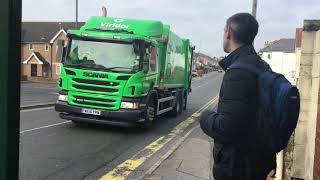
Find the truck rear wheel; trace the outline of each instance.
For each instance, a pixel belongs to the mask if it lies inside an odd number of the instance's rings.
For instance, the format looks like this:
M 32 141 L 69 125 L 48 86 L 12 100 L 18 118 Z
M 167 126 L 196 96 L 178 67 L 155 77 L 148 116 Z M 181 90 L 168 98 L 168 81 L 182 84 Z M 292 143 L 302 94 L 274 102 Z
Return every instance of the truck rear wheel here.
M 178 91 L 176 94 L 176 102 L 174 106 L 172 111 L 171 112 L 172 116 L 176 116 L 175 117 L 181 114 L 183 110 L 183 95 L 181 91 Z
M 183 110 L 186 110 L 187 108 L 187 94 L 188 93 L 184 92 L 183 99 Z

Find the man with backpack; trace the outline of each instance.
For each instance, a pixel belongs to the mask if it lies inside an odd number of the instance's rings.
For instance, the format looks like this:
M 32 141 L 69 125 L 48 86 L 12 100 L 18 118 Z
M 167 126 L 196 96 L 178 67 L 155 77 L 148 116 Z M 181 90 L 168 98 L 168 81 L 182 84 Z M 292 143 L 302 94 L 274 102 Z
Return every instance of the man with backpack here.
M 221 87 L 217 112 L 213 111 L 206 111 L 201 114 L 200 119 L 200 124 L 202 129 L 206 134 L 214 139 L 213 157 L 214 161 L 213 174 L 216 180 L 265 180 L 270 172 L 275 172 L 276 166 L 276 153 L 285 148 L 290 137 L 296 126 L 299 113 L 299 94 L 297 89 L 293 86 L 280 74 L 274 73 L 270 68 L 257 54 L 253 46 L 253 42 L 258 32 L 259 25 L 255 18 L 250 14 L 246 13 L 240 13 L 232 16 L 228 19 L 224 31 L 224 40 L 223 45 L 225 52 L 230 53 L 226 58 L 222 60 L 219 64 L 226 73 L 225 73 Z

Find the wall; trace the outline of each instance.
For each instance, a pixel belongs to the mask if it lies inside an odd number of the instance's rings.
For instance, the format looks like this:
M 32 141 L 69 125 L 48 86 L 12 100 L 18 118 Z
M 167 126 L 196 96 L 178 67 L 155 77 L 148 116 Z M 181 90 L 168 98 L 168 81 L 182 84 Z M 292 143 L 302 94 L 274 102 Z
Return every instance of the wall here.
M 317 120 L 316 132 L 315 149 L 314 166 L 314 180 L 320 180 L 320 98 L 318 98 L 318 109 Z M 320 96 L 320 92 L 319 95 L 318 97 Z
M 45 43 L 32 43 L 33 45 L 33 50 L 29 50 L 29 43 L 22 43 L 21 50 L 21 62 L 22 62 L 28 58 L 30 57 L 30 56 L 33 52 L 37 52 L 41 53 L 41 54 L 44 58 L 50 62 L 51 57 L 51 53 L 50 48 L 51 48 L 49 45 L 49 50 L 47 51 L 45 51 Z
M 314 166 L 314 180 L 320 180 L 320 105 L 320 98 L 318 98 L 318 107 L 317 110 L 318 110 L 316 127 L 315 142 L 315 149 Z M 315 43 L 314 56 L 314 60 L 318 62 L 318 66 L 319 65 L 320 57 L 320 29 L 316 34 Z M 315 77 L 317 74 L 319 77 L 319 73 L 314 72 Z M 320 94 L 319 93 L 318 97 L 320 96 Z M 319 67 L 318 68 L 319 70 Z
M 318 107 L 319 82 L 320 68 L 320 53 L 319 55 L 320 47 L 320 31 L 308 31 L 304 30 L 302 34 L 302 41 L 299 72 L 298 87 L 300 92 L 301 100 L 301 108 L 298 126 L 295 132 L 294 143 L 293 159 L 293 163 L 291 171 L 292 177 L 299 178 L 307 180 L 312 180 L 314 175 L 315 148 L 316 130 Z
M 294 53 L 274 52 L 264 52 L 262 55 L 262 59 L 266 61 L 270 65 L 273 70 L 273 71 L 281 73 L 292 83 L 296 84 L 296 54 Z

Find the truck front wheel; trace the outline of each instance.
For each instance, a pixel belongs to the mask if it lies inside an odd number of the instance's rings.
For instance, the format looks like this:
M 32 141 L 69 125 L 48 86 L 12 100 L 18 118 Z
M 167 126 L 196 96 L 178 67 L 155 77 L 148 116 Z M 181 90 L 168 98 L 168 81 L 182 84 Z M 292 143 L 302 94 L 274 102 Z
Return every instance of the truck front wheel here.
M 144 121 L 142 123 L 143 128 L 149 128 L 155 120 L 157 118 L 156 109 L 157 105 L 156 107 L 156 99 L 153 97 L 152 96 L 146 106 L 146 108 L 143 114 L 143 117 Z

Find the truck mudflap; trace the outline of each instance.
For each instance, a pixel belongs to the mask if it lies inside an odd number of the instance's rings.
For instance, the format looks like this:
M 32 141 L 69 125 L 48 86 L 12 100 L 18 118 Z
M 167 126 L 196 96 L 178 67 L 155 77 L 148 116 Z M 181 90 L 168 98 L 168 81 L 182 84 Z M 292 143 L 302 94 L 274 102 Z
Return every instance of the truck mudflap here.
M 132 123 L 136 123 L 141 121 L 141 115 L 143 111 L 141 110 L 135 110 L 119 109 L 118 111 L 98 110 L 102 113 L 99 115 L 88 115 L 81 112 L 85 108 L 71 106 L 69 105 L 65 102 L 58 101 L 55 105 L 55 110 L 60 113 L 60 117 L 63 119 L 82 122 L 95 123 L 99 122 L 104 123 L 102 122 L 108 123 L 113 122 Z

